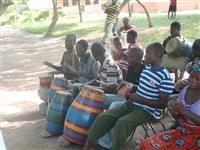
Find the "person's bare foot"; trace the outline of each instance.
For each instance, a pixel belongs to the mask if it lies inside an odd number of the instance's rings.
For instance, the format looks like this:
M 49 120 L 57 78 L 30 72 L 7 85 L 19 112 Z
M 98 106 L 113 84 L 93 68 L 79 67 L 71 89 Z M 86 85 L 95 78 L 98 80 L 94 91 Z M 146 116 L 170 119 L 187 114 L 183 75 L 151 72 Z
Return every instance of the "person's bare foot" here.
M 45 138 L 49 138 L 53 136 L 51 133 L 45 130 L 42 130 L 40 133 L 41 137 Z
M 93 142 L 87 139 L 87 140 L 84 146 L 83 150 L 91 150 L 92 149 L 94 145 Z
M 67 147 L 71 145 L 71 142 L 70 142 L 61 135 L 61 137 L 60 135 L 57 141 L 58 145 L 62 147 Z

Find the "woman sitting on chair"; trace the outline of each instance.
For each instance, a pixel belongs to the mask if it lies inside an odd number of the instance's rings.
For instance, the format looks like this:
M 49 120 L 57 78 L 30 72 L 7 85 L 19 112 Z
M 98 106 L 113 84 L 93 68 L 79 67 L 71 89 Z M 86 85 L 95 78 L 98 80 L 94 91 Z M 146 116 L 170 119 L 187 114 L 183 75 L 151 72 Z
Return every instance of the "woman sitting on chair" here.
M 168 107 L 173 116 L 176 118 L 176 122 L 179 127 L 177 129 L 164 132 L 161 133 L 143 141 L 140 146 L 141 150 L 146 150 L 146 149 L 150 150 L 154 149 L 159 150 L 171 149 L 175 150 L 180 149 L 190 149 L 195 150 L 200 149 L 200 61 L 198 61 L 193 64 L 189 79 L 188 80 L 188 86 L 185 87 L 181 92 L 178 100 L 176 101 L 171 101 L 168 103 Z

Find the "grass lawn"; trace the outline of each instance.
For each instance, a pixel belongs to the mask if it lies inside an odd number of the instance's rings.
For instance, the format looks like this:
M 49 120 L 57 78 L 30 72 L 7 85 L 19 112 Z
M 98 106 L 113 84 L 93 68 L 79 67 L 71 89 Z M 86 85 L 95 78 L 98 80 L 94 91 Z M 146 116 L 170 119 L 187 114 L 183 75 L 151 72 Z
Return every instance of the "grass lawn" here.
M 84 15 L 84 23 L 79 23 L 79 18 L 69 18 L 71 17 L 65 18 L 60 18 L 53 33 L 53 36 L 59 37 L 60 36 L 65 36 L 67 33 L 72 32 L 76 33 L 79 37 L 92 37 L 96 38 L 95 35 L 97 35 L 102 34 L 104 26 L 105 17 L 104 13 L 103 15 L 96 15 L 87 14 L 89 15 Z M 136 15 L 132 17 L 131 22 L 135 24 L 137 26 L 137 30 L 139 34 L 138 42 L 139 41 L 145 46 L 150 43 L 155 41 L 162 42 L 165 37 L 169 35 L 169 26 L 173 20 L 172 19 L 168 19 L 166 14 L 151 14 L 152 21 L 154 26 L 153 28 L 148 28 L 148 23 L 145 15 L 144 14 L 140 15 Z M 190 41 L 192 41 L 197 38 L 199 38 L 200 32 L 200 15 L 198 14 L 178 14 L 176 19 L 174 19 L 182 23 L 182 35 Z M 39 22 L 22 24 L 18 27 L 22 29 L 26 30 L 30 32 L 40 34 L 44 34 L 47 30 L 50 23 L 50 21 L 45 21 L 47 22 Z M 120 17 L 120 21 L 121 23 L 121 19 L 124 17 Z M 99 38 L 102 36 L 96 36 Z

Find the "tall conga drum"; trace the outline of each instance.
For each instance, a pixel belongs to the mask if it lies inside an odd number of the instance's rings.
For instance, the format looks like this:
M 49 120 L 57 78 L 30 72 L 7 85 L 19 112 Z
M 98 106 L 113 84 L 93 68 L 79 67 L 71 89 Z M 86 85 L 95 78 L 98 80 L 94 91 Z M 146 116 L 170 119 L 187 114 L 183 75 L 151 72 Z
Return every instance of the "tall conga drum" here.
M 73 100 L 73 98 L 71 94 L 69 92 L 65 91 L 56 91 L 55 96 L 52 100 L 50 104 L 48 109 L 47 116 L 46 130 L 52 134 L 53 135 L 61 135 L 63 132 L 64 123 L 65 117 L 69 107 L 71 104 Z
M 48 90 L 50 89 L 52 78 L 53 80 L 53 75 L 49 74 L 42 74 L 44 75 L 40 75 L 39 78 L 39 85 L 38 94 L 41 100 L 44 100 L 46 103 L 48 100 Z
M 86 85 L 81 90 L 79 94 L 71 105 L 68 111 L 66 116 L 65 121 L 63 136 L 66 140 L 70 141 L 70 142 L 82 145 L 84 144 L 87 138 L 87 134 L 88 130 L 94 121 L 97 115 L 102 112 L 104 108 L 103 103 L 104 97 L 104 93 L 102 90 L 96 89 L 93 87 Z
M 178 37 L 175 37 L 173 38 L 167 43 L 166 48 L 166 52 L 170 55 L 168 56 L 175 57 L 187 57 L 191 58 L 192 54 L 192 44 L 186 41 L 182 38 Z
M 50 89 L 48 92 L 48 98 L 49 104 L 54 97 L 55 97 L 56 91 L 59 91 L 66 90 L 67 83 L 66 79 L 60 77 L 56 77 L 52 80 L 51 84 Z

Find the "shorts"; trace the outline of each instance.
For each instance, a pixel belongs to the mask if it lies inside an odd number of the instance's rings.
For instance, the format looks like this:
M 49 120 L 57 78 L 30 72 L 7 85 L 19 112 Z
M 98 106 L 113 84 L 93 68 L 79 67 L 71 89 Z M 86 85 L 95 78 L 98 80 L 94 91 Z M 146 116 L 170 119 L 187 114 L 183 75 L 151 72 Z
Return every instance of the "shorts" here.
M 177 12 L 176 11 L 176 5 L 170 5 L 169 7 L 169 11 Z

